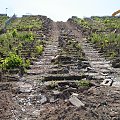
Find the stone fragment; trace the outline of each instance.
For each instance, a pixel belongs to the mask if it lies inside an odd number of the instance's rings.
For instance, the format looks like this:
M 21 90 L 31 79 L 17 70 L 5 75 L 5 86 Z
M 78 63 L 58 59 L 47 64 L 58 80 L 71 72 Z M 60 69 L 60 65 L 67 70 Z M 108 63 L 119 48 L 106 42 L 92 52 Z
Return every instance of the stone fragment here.
M 32 113 L 36 116 L 39 116 L 40 114 L 40 110 L 36 110 Z
M 80 94 L 74 93 L 72 93 L 72 96 L 76 96 L 76 97 Z
M 55 95 L 59 95 L 61 92 L 57 90 L 53 90 L 53 94 Z
M 47 99 L 45 95 L 42 95 L 41 98 L 40 103 L 43 104 L 47 102 Z
M 69 99 L 70 103 L 77 107 L 85 106 L 85 104 L 80 101 L 76 96 L 71 96 Z
M 102 85 L 111 86 L 113 82 L 113 80 L 111 79 L 106 79 L 100 84 Z
M 120 87 L 120 77 L 119 77 L 115 78 L 115 80 L 113 82 L 112 86 L 115 87 Z
M 19 88 L 19 91 L 23 93 L 30 93 L 31 92 L 33 88 L 32 89 L 32 85 L 25 83 L 26 84 L 21 84 Z

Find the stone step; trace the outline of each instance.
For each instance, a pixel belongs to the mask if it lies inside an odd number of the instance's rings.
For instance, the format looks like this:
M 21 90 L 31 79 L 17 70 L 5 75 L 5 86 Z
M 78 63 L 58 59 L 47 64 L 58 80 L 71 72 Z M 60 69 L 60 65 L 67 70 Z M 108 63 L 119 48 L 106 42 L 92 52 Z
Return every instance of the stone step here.
M 96 54 L 101 55 L 101 53 L 100 53 L 97 51 L 96 51 L 89 49 L 83 49 L 83 51 L 87 54 Z
M 103 64 L 108 64 L 109 66 L 110 62 L 111 61 L 94 61 L 90 63 L 94 65 L 98 64 L 102 65 Z
M 0 79 L 1 82 L 11 82 L 16 81 L 16 82 L 19 81 L 20 78 L 19 77 L 17 74 L 13 75 L 14 74 L 10 75 L 9 74 L 7 75 L 2 75 Z M 3 80 L 4 81 L 2 81 L 2 80 Z
M 34 63 L 36 65 L 50 65 L 52 63 L 49 61 L 42 61 Z
M 69 70 L 65 69 L 67 70 L 63 69 L 57 68 L 59 69 L 52 69 L 48 71 L 48 74 L 62 74 L 69 73 Z
M 78 80 L 66 80 L 68 81 L 64 80 L 60 80 L 62 81 L 50 81 L 44 82 L 44 85 L 48 86 L 54 83 L 59 85 L 60 84 L 69 85 L 67 84 L 72 84 L 76 83 L 74 84 L 81 82 Z
M 112 67 L 108 64 L 91 64 L 91 63 L 89 64 L 95 68 L 109 68 Z
M 48 50 L 50 49 L 46 50 L 44 48 L 44 52 L 47 53 L 53 53 L 54 51 L 58 51 L 58 49 L 56 49 Z
M 49 65 L 30 65 L 30 67 L 31 69 L 44 67 L 51 68 L 58 68 L 58 65 L 51 64 Z
M 58 47 L 58 45 L 54 45 L 50 46 L 47 45 L 45 48 L 45 50 L 51 50 L 59 48 Z
M 96 57 L 99 58 L 104 58 L 100 56 L 101 55 L 91 53 L 89 54 L 90 53 L 85 53 L 85 55 L 89 57 L 96 58 Z
M 94 58 L 90 57 L 87 56 L 90 61 L 105 61 L 105 59 L 103 58 L 96 58 L 98 57 Z
M 54 54 L 48 53 L 50 54 L 46 53 L 48 54 L 45 53 L 41 56 L 48 57 L 52 58 L 58 54 L 56 51 Z M 55 55 L 55 53 L 56 53 L 56 54 Z
M 43 81 L 48 81 L 57 80 L 55 81 L 64 80 L 80 80 L 87 77 L 86 76 L 86 75 L 81 74 L 83 75 L 77 74 L 79 75 L 75 74 L 77 75 L 73 74 L 74 75 L 70 74 L 54 74 L 56 75 L 52 74 L 47 75 L 41 76 L 44 78 Z
M 44 74 L 46 70 L 39 70 L 35 69 L 33 70 L 27 70 L 27 73 L 25 74 L 30 75 L 40 75 Z

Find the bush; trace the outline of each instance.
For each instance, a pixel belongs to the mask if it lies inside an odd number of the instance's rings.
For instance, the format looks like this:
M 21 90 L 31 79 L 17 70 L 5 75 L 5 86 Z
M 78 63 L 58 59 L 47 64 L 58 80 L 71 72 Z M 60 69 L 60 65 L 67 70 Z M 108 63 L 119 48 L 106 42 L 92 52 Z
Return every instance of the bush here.
M 79 42 L 76 46 L 77 51 L 78 50 L 82 50 L 81 45 Z
M 14 37 L 17 37 L 18 35 L 17 30 L 15 28 L 12 33 L 13 38 Z
M 32 42 L 34 39 L 35 35 L 31 32 L 22 32 L 24 33 L 20 33 L 18 37 L 18 39 L 20 39 L 22 41 L 28 42 Z
M 20 68 L 18 67 L 23 66 L 23 62 L 22 58 L 17 55 L 13 53 L 10 53 L 9 56 L 4 59 L 2 64 L 2 68 L 5 69 L 9 69 Z
M 89 87 L 90 86 L 90 82 L 87 80 L 82 80 L 80 81 L 76 84 L 80 87 Z
M 25 68 L 29 68 L 30 64 L 30 60 L 28 59 L 26 59 L 25 62 L 24 66 Z
M 35 47 L 37 54 L 40 54 L 41 55 L 43 51 L 44 50 L 43 45 L 40 45 Z

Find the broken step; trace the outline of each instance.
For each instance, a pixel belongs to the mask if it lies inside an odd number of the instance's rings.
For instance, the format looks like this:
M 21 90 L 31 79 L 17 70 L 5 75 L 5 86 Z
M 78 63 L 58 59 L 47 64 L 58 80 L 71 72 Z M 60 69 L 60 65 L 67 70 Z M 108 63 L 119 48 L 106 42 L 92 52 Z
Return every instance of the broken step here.
M 52 67 L 51 71 L 50 69 L 48 73 L 51 74 L 60 74 L 69 73 L 69 70 L 66 68 L 60 68 L 62 69 L 58 68 L 54 68 L 54 70 Z

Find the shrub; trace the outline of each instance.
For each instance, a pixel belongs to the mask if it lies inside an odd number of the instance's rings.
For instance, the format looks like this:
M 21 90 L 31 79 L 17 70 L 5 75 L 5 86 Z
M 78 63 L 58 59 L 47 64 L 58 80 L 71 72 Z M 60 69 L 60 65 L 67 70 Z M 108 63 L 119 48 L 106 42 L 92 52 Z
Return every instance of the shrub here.
M 13 38 L 14 37 L 17 37 L 18 35 L 17 30 L 15 28 L 12 33 Z
M 82 48 L 81 49 L 81 44 L 79 42 L 76 46 L 77 50 L 81 50 Z
M 26 59 L 25 62 L 24 66 L 25 68 L 29 68 L 30 64 L 30 60 L 28 59 Z
M 32 32 L 26 32 L 28 33 L 25 32 L 20 34 L 19 34 L 18 38 L 22 41 L 28 42 L 32 42 L 33 41 L 35 36 L 34 35 Z
M 9 69 L 20 68 L 18 67 L 23 66 L 23 62 L 22 58 L 17 55 L 13 53 L 10 53 L 9 56 L 4 59 L 2 64 L 2 68 L 5 69 Z
M 40 45 L 35 47 L 37 54 L 40 54 L 41 55 L 43 51 L 44 50 L 43 45 Z
M 90 82 L 87 80 L 82 80 L 78 82 L 77 81 L 77 85 L 80 87 L 89 87 L 90 86 Z

